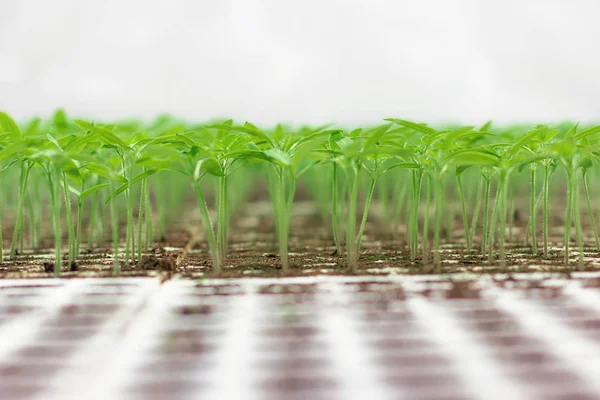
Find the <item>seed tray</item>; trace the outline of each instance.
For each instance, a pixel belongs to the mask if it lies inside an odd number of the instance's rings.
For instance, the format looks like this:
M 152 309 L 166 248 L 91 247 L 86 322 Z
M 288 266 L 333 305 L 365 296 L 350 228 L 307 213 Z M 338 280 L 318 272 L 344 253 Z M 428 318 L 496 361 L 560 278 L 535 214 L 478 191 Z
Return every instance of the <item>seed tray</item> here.
M 48 280 L 3 280 L 0 284 L 0 397 L 14 399 L 242 399 L 600 399 L 600 341 L 600 273 L 574 273 L 568 276 L 545 274 L 446 277 L 322 277 L 191 281 L 144 278 Z

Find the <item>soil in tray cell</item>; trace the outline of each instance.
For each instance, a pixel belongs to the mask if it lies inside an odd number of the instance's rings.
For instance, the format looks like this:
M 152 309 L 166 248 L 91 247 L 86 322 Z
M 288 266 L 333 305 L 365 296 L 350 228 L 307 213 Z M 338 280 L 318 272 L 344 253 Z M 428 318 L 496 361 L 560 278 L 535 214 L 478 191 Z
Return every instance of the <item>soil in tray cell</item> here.
M 598 400 L 598 394 L 593 392 L 585 389 L 577 388 L 556 388 L 550 390 L 546 389 L 546 390 L 541 389 L 536 393 L 532 393 L 537 399 L 550 400 Z
M 394 301 L 401 301 L 406 299 L 406 294 L 402 286 L 398 284 L 391 284 L 387 285 L 377 284 L 379 285 L 371 284 L 357 290 L 352 290 L 350 297 L 350 301 L 353 303 L 362 303 L 381 302 L 387 304 Z
M 538 339 L 519 333 L 502 333 L 498 334 L 491 334 L 483 336 L 479 339 L 491 347 L 501 349 L 505 351 L 516 350 L 526 348 L 540 347 L 542 344 Z
M 567 320 L 566 323 L 570 326 L 576 329 L 584 332 L 587 334 L 592 335 L 597 338 L 600 337 L 600 318 L 596 317 L 592 318 L 577 319 Z
M 519 323 L 515 318 L 510 317 L 499 319 L 480 320 L 464 321 L 463 326 L 476 333 L 493 334 L 514 333 L 519 332 L 521 328 Z
M 369 309 L 364 311 L 356 311 L 360 319 L 365 322 L 370 323 L 386 322 L 387 323 L 411 323 L 415 321 L 414 314 L 408 311 L 385 310 L 379 309 Z
M 4 382 L 0 382 L 0 398 L 5 399 L 15 400 L 26 399 L 30 399 L 43 390 L 43 386 L 37 386 L 34 384 L 16 383 Z
M 524 385 L 529 386 L 533 389 L 542 388 L 550 390 L 553 386 L 562 390 L 584 388 L 584 382 L 576 375 L 563 366 L 556 366 L 540 367 L 533 365 L 532 368 L 524 369 L 507 370 L 510 378 L 519 382 Z
M 387 385 L 395 392 L 404 393 L 404 398 L 417 399 L 468 399 L 458 378 L 450 368 L 443 368 L 435 370 L 415 370 L 411 373 L 396 373 L 393 371 L 387 371 L 382 380 Z
M 59 363 L 53 363 L 25 362 L 11 362 L 7 361 L 0 364 L 0 382 L 4 382 L 29 380 L 36 381 L 45 380 L 49 378 L 49 371 L 58 371 L 61 366 Z
M 430 353 L 433 343 L 429 340 L 417 337 L 386 337 L 378 339 L 366 341 L 365 344 L 369 347 L 385 352 L 402 352 L 419 353 L 417 352 Z
M 481 298 L 481 289 L 474 287 L 474 282 L 470 281 L 452 281 L 449 288 L 427 288 L 422 290 L 421 293 L 425 296 L 432 299 L 451 299 L 455 300 L 462 299 L 476 299 Z
M 305 338 L 289 339 L 283 339 L 279 340 L 276 338 L 269 338 L 269 340 L 262 341 L 257 347 L 257 351 L 266 353 L 270 353 L 274 356 L 277 355 L 281 356 L 298 355 L 302 355 L 306 356 L 311 355 L 321 355 L 328 350 L 328 346 L 327 342 L 318 339 L 314 340 L 306 340 Z
M 94 335 L 99 332 L 99 330 L 87 328 L 83 328 L 83 329 L 67 327 L 68 328 L 53 328 L 45 329 L 39 332 L 39 337 L 41 341 L 48 342 L 60 342 L 69 343 L 73 344 L 79 341 L 82 341 L 90 338 Z
M 59 362 L 66 359 L 75 350 L 75 346 L 71 345 L 30 345 L 18 351 L 16 354 L 17 359 L 28 360 L 32 361 L 34 360 L 55 361 Z
M 107 320 L 109 316 L 101 314 L 99 315 L 74 315 L 62 314 L 50 320 L 45 323 L 47 327 L 66 328 L 79 328 L 83 329 L 85 328 L 89 329 L 100 328 Z
M 560 306 L 558 307 L 550 307 L 546 309 L 547 312 L 559 318 L 564 322 L 571 320 L 576 320 L 600 318 L 600 314 L 598 311 L 591 308 L 578 306 L 572 306 L 566 307 Z
M 211 368 L 211 364 L 202 359 L 198 359 L 194 357 L 186 357 L 182 358 L 178 357 L 159 357 L 154 358 L 139 366 L 136 370 L 139 374 L 154 378 L 171 378 L 186 375 L 195 374 L 206 371 Z
M 534 368 L 537 367 L 556 365 L 559 361 L 542 346 L 536 347 L 517 349 L 519 350 L 508 350 L 498 349 L 498 351 L 492 350 L 493 357 L 499 362 L 505 364 L 508 368 L 515 367 L 521 367 L 525 366 Z
M 476 320 L 499 320 L 508 318 L 510 315 L 503 311 L 496 308 L 470 308 L 455 311 L 455 316 L 462 320 L 467 320 L 471 321 Z
M 66 316 L 72 316 L 72 317 L 93 315 L 97 316 L 108 315 L 113 313 L 117 311 L 121 308 L 120 304 L 108 304 L 101 303 L 97 304 L 93 303 L 87 304 L 69 304 L 61 308 L 61 315 Z
M 413 369 L 417 370 L 435 368 L 449 368 L 452 364 L 451 360 L 432 351 L 428 353 L 405 354 L 393 353 L 386 351 L 381 351 L 378 355 L 373 358 L 375 362 L 388 370 L 394 370 Z
M 272 377 L 263 380 L 260 385 L 265 397 L 269 399 L 303 399 L 311 399 L 332 398 L 331 395 L 335 393 L 336 388 L 338 387 L 337 383 L 333 378 L 326 376 L 313 375 L 299 376 L 293 373 L 286 374 L 286 372 L 293 372 L 284 370 Z
M 294 354 L 283 355 L 280 357 L 264 358 L 256 362 L 255 367 L 266 371 L 266 373 L 269 374 L 279 371 L 294 371 L 294 373 L 304 374 L 312 372 L 319 374 L 319 371 L 323 372 L 330 368 L 332 364 L 328 358 L 320 356 L 292 355 Z
M 307 294 L 314 294 L 320 291 L 317 284 L 272 284 L 261 286 L 258 290 L 258 294 L 274 294 L 278 295 L 285 294 L 294 294 L 298 295 Z
M 312 339 L 317 336 L 320 332 L 319 328 L 314 326 L 306 325 L 284 325 L 280 326 L 265 327 L 260 329 L 259 334 L 268 338 L 279 338 L 277 339 L 295 338 Z
M 159 346 L 156 350 L 158 354 L 167 355 L 192 355 L 196 357 L 204 356 L 213 353 L 217 348 L 216 344 L 210 342 L 200 331 L 186 330 L 169 331 L 163 335 L 162 340 Z
M 190 294 L 197 296 L 225 296 L 240 295 L 244 294 L 244 289 L 240 285 L 225 284 L 221 285 L 196 285 L 193 290 Z
M 155 400 L 162 400 L 167 399 L 171 400 L 184 399 L 196 399 L 201 398 L 202 390 L 207 385 L 197 380 L 188 379 L 161 379 L 159 378 L 137 383 L 129 387 L 127 391 L 133 399 Z

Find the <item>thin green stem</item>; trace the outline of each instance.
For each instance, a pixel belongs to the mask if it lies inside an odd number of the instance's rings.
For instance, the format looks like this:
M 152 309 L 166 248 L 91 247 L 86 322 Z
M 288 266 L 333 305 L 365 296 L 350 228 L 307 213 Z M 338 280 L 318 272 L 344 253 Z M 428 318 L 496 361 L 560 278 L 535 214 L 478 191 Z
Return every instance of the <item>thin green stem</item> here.
M 565 218 L 564 243 L 564 261 L 567 266 L 569 263 L 570 232 L 571 228 L 572 205 L 573 201 L 573 174 L 572 170 L 568 169 L 567 172 L 568 183 L 567 188 L 567 203 L 565 213 L 566 213 Z
M 33 199 L 35 206 L 36 210 L 36 218 L 34 230 L 35 230 L 36 246 L 39 246 L 42 236 L 43 207 L 40 198 L 40 188 L 41 184 L 40 180 L 43 179 L 43 175 L 36 174 L 35 179 L 35 183 L 33 187 Z
M 29 174 L 32 164 L 28 164 L 27 162 L 23 162 L 21 166 L 20 185 L 19 201 L 19 205 L 17 211 L 17 216 L 12 239 L 10 249 L 9 255 L 10 259 L 14 259 L 17 242 L 19 240 L 22 228 L 23 222 L 23 217 L 24 203 L 26 196 L 26 191 Z
M 349 178 L 352 176 L 352 179 L 347 179 L 350 185 L 348 193 L 348 210 L 346 230 L 346 246 L 348 266 L 348 270 L 353 273 L 358 272 L 358 258 L 356 242 L 355 243 L 356 235 L 357 199 L 358 195 L 359 177 L 360 167 L 354 166 L 348 175 Z
M 37 241 L 35 229 L 36 219 L 35 209 L 34 207 L 33 198 L 31 194 L 31 189 L 28 185 L 26 192 L 26 200 L 28 211 L 29 230 L 30 238 L 30 246 L 31 250 L 35 249 Z M 20 237 L 23 238 L 23 232 Z M 23 248 L 23 244 L 21 244 L 21 248 Z
M 411 256 L 411 260 L 415 260 L 418 250 L 419 224 L 419 207 L 421 192 L 422 177 L 423 173 L 421 169 L 413 172 L 413 204 L 412 206 L 413 210 L 412 214 L 411 233 L 411 246 L 412 251 Z
M 500 207 L 500 199 L 502 195 L 503 186 L 503 177 L 502 175 L 498 184 L 495 196 L 494 204 L 492 212 L 492 216 L 490 222 L 490 228 L 488 232 L 488 262 L 491 263 L 493 262 L 493 250 L 494 238 L 496 227 L 496 222 L 498 218 L 498 211 Z M 504 212 L 504 210 L 501 211 Z
M 53 173 L 49 168 L 47 174 L 47 178 L 51 199 L 51 203 L 53 218 L 55 253 L 54 274 L 58 277 L 61 273 L 61 266 L 62 262 L 61 251 L 61 238 L 60 215 L 60 205 L 58 193 L 58 187 L 54 184 Z
M 69 249 L 68 256 L 68 266 L 70 267 L 75 258 L 75 233 L 71 206 L 71 202 L 68 182 L 66 174 L 63 171 L 62 175 L 63 185 L 65 204 L 65 208 L 67 223 Z
M 146 186 L 145 189 L 145 248 L 147 249 L 151 247 L 153 242 L 153 236 L 152 205 L 150 195 L 150 182 L 148 178 L 145 181 Z
M 88 231 L 87 248 L 90 249 L 95 246 L 95 234 L 97 222 L 97 218 L 99 198 L 100 195 L 98 191 L 93 195 L 91 207 L 90 216 L 88 224 Z
M 224 176 L 219 178 L 218 212 L 217 221 L 218 219 L 217 228 L 217 242 L 220 260 L 224 260 L 225 258 L 227 235 L 227 181 L 226 176 Z
M 75 258 L 78 258 L 80 254 L 81 240 L 82 236 L 83 220 L 83 215 L 84 199 L 79 196 L 77 203 L 77 225 L 75 245 Z M 83 191 L 85 187 L 85 182 L 80 189 Z
M 544 164 L 544 170 L 543 193 L 543 254 L 546 259 L 548 256 L 548 232 L 549 228 L 548 224 L 549 206 L 549 167 L 546 161 Z
M 429 183 L 434 183 L 434 199 L 435 209 L 434 232 L 434 243 L 433 247 L 434 255 L 433 253 L 434 266 L 437 273 L 439 273 L 441 269 L 441 256 L 440 252 L 441 238 L 442 206 L 442 196 L 443 190 L 441 178 L 439 176 Z
M 575 220 L 576 236 L 578 247 L 579 256 L 578 257 L 578 263 L 581 267 L 584 263 L 584 247 L 582 227 L 581 218 L 580 195 L 578 175 L 577 171 L 574 171 L 573 176 L 573 203 Z
M 333 167 L 332 202 L 332 226 L 333 236 L 336 248 L 337 255 L 342 255 L 341 234 L 339 228 L 339 204 L 338 197 L 339 193 L 338 172 L 338 168 L 337 163 L 333 162 Z
M 426 198 L 425 212 L 423 222 L 423 234 L 422 263 L 425 264 L 428 262 L 429 238 L 429 224 L 430 208 L 431 198 L 432 176 L 428 175 Z
M 375 186 L 376 178 L 372 176 L 370 182 L 365 201 L 363 213 L 359 230 L 358 234 L 356 238 L 357 253 L 360 254 L 360 248 L 362 239 L 368 216 L 369 210 L 371 204 Z
M 287 216 L 286 210 L 285 173 L 284 168 L 278 168 L 277 175 L 278 175 L 277 190 L 277 201 L 279 209 L 278 218 L 278 230 L 279 254 L 283 272 L 286 273 L 289 269 L 286 226 L 286 221 Z
M 457 180 L 457 184 L 459 196 L 461 204 L 462 215 L 463 227 L 466 240 L 466 247 L 467 251 L 471 251 L 471 238 L 469 230 L 467 212 L 465 198 L 463 190 L 463 183 L 462 185 L 461 173 L 456 175 Z
M 456 211 L 456 201 L 445 201 L 440 204 L 441 209 L 440 214 L 446 226 L 446 238 L 447 242 L 451 242 L 453 239 L 453 226 L 454 218 Z M 440 200 L 441 198 L 441 194 L 444 193 L 448 194 L 448 184 L 441 177 L 437 177 L 440 181 L 441 188 L 440 193 Z M 456 199 L 456 194 L 452 198 Z M 444 214 L 447 218 L 443 219 Z M 447 198 L 451 198 L 449 194 Z
M 590 195 L 587 178 L 587 174 L 585 169 L 582 174 L 583 183 L 586 199 L 587 208 L 588 214 L 593 231 L 595 240 L 596 250 L 600 250 L 600 243 L 597 226 L 595 220 L 595 218 L 590 199 Z
M 119 257 L 119 236 L 118 205 L 116 196 L 110 200 L 111 225 L 112 231 L 113 253 L 113 259 L 114 275 L 119 276 L 121 271 Z M 116 188 L 114 181 L 111 185 L 111 191 L 114 191 Z
M 146 185 L 145 183 L 148 178 L 144 178 L 140 184 L 140 196 L 138 212 L 138 219 L 137 242 L 138 247 L 137 256 L 137 261 L 138 267 L 142 262 L 142 254 L 144 250 L 142 241 L 143 235 L 143 225 L 145 209 L 145 193 Z
M 482 240 L 482 256 L 485 257 L 486 253 L 488 238 L 489 213 L 489 208 L 491 185 L 491 179 L 484 176 L 485 182 L 484 202 L 483 217 Z
M 535 193 L 536 177 L 536 172 L 533 166 L 530 171 L 530 183 L 531 187 L 530 202 L 530 221 L 531 229 L 532 249 L 534 254 L 537 254 L 538 250 L 537 244 L 536 227 L 536 197 Z
M 471 244 L 475 236 L 477 225 L 481 207 L 481 202 L 483 190 L 483 181 L 484 181 L 483 177 L 480 177 L 475 198 L 475 207 L 472 216 L 470 231 L 469 235 L 471 239 Z
M 126 191 L 126 202 L 127 222 L 126 235 L 125 258 L 125 266 L 129 268 L 130 262 L 131 254 L 133 250 L 134 223 L 133 212 L 133 188 L 131 184 L 130 184 Z M 127 167 L 128 173 L 128 178 L 129 182 L 133 182 L 133 167 Z
M 511 241 L 513 240 L 514 223 L 515 217 L 515 199 L 514 188 L 513 188 L 509 186 L 507 190 L 507 194 L 509 197 L 509 212 L 508 217 L 509 225 L 508 229 L 509 233 L 508 236 L 508 240 Z
M 508 174 L 502 174 L 500 180 L 499 187 L 501 191 L 500 198 L 500 204 L 499 208 L 500 210 L 499 241 L 500 265 L 505 267 L 506 261 L 505 245 L 506 223 L 507 215 L 506 215 L 508 188 Z
M 204 195 L 202 189 L 198 180 L 194 179 L 193 182 L 193 187 L 199 209 L 207 240 L 209 247 L 209 251 L 211 255 L 213 271 L 217 274 L 221 272 L 222 268 L 220 254 L 210 216 Z
M 2 195 L 0 195 L 0 263 L 4 263 L 3 248 L 3 227 L 4 207 L 4 203 L 2 197 Z M 3 187 L 1 177 L 0 178 L 0 188 Z

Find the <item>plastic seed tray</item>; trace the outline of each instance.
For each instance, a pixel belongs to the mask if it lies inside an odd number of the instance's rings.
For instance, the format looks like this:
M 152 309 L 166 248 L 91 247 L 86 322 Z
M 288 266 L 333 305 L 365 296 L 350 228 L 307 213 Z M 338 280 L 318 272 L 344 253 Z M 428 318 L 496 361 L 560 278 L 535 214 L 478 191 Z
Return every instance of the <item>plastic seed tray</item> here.
M 454 399 L 599 399 L 600 391 L 600 274 L 574 273 L 568 277 L 552 275 L 502 275 L 478 277 L 422 277 L 354 278 L 332 277 L 195 281 L 173 280 L 163 282 L 150 278 L 49 280 L 6 280 L 0 282 L 0 399 Z

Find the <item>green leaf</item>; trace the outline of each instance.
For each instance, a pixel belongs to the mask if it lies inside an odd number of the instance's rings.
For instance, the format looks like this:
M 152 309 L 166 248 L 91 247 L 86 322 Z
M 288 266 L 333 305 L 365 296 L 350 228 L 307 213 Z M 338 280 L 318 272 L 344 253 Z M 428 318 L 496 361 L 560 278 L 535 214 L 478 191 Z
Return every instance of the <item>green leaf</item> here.
M 73 122 L 84 131 L 87 132 L 92 132 L 94 126 L 88 122 L 83 120 L 74 119 Z
M 577 140 L 583 139 L 586 138 L 591 135 L 598 133 L 600 133 L 600 125 L 598 126 L 590 127 L 590 128 L 583 130 L 579 132 L 574 135 Z
M 106 187 L 110 186 L 110 184 L 108 183 L 103 183 L 96 185 L 89 188 L 80 193 L 79 197 L 83 199 L 91 194 L 92 194 Z
M 54 162 L 55 166 L 65 173 L 73 182 L 80 186 L 83 184 L 83 181 L 79 168 L 75 162 L 64 153 L 56 153 L 51 157 Z
M 577 131 L 579 123 L 577 123 L 573 125 L 566 134 L 565 138 L 569 138 L 574 137 L 577 133 Z
M 86 169 L 90 172 L 95 174 L 109 179 L 113 178 L 115 174 L 112 169 L 104 165 L 94 162 L 89 162 L 81 166 Z
M 149 169 L 137 175 L 129 182 L 124 183 L 120 186 L 113 192 L 109 195 L 105 202 L 105 204 L 109 203 L 114 197 L 128 189 L 128 188 L 141 180 L 146 178 L 152 175 L 158 171 L 154 169 Z
M 32 119 L 25 129 L 24 136 L 26 136 L 35 135 L 38 131 L 39 128 L 41 124 L 41 120 L 39 117 L 35 117 L 37 118 Z
M 270 149 L 264 150 L 264 154 L 268 157 L 271 162 L 280 166 L 285 167 L 290 167 L 292 164 L 291 160 L 288 154 L 281 150 L 277 148 L 272 148 Z
M 69 124 L 68 119 L 66 113 L 63 109 L 57 109 L 54 114 L 53 117 L 53 124 L 57 129 L 62 130 L 67 129 Z
M 345 136 L 343 137 L 338 138 L 340 139 L 335 140 L 335 144 L 337 145 L 339 149 L 343 150 L 352 146 L 354 142 L 350 137 Z
M 419 168 L 417 164 L 412 162 L 402 162 L 395 164 L 388 167 L 381 171 L 378 175 L 379 176 L 380 176 L 384 174 L 390 170 L 398 168 L 415 169 Z
M 81 194 L 81 192 L 73 186 L 69 185 L 68 190 L 77 197 L 80 198 Z
M 19 141 L 9 145 L 1 150 L 0 151 L 0 160 L 4 160 L 8 159 L 12 157 L 16 154 L 23 152 L 27 147 L 27 143 L 24 141 Z
M 48 134 L 46 136 L 49 141 L 55 145 L 58 149 L 62 151 L 63 149 L 56 139 L 52 136 L 53 135 Z
M 470 165 L 464 166 L 466 165 L 460 165 L 462 166 L 457 166 L 455 171 L 455 175 L 458 176 L 460 175 L 469 168 L 471 167 Z
M 492 124 L 492 120 L 490 120 L 480 127 L 479 131 L 484 132 L 490 131 L 489 130 Z
M 495 155 L 488 152 L 484 150 L 476 149 L 467 149 L 463 151 L 457 151 L 447 156 L 446 159 L 447 163 L 450 164 L 462 166 L 489 166 L 487 167 L 497 166 L 499 162 L 499 158 Z
M 581 168 L 585 170 L 592 167 L 593 165 L 592 161 L 590 158 L 586 158 L 579 163 L 579 168 Z
M 17 140 L 21 138 L 22 134 L 18 126 L 15 122 L 7 113 L 0 111 L 0 133 L 9 133 L 13 139 L 13 140 Z
M 417 123 L 406 120 L 391 118 L 387 118 L 384 120 L 403 126 L 411 128 L 417 131 L 428 135 L 433 134 L 437 132 L 436 130 L 424 124 Z
M 380 126 L 368 132 L 368 136 L 365 142 L 364 148 L 367 149 L 371 148 L 373 146 L 380 141 L 384 134 L 388 131 L 391 126 L 391 124 L 387 124 Z
M 103 143 L 117 147 L 123 149 L 129 148 L 129 146 L 119 137 L 114 133 L 107 129 L 102 127 L 95 126 L 92 131 L 97 134 Z
M 205 159 L 201 160 L 201 168 L 213 176 L 222 177 L 225 175 L 223 169 L 221 165 L 216 159 L 212 158 L 207 158 L 209 159 Z

